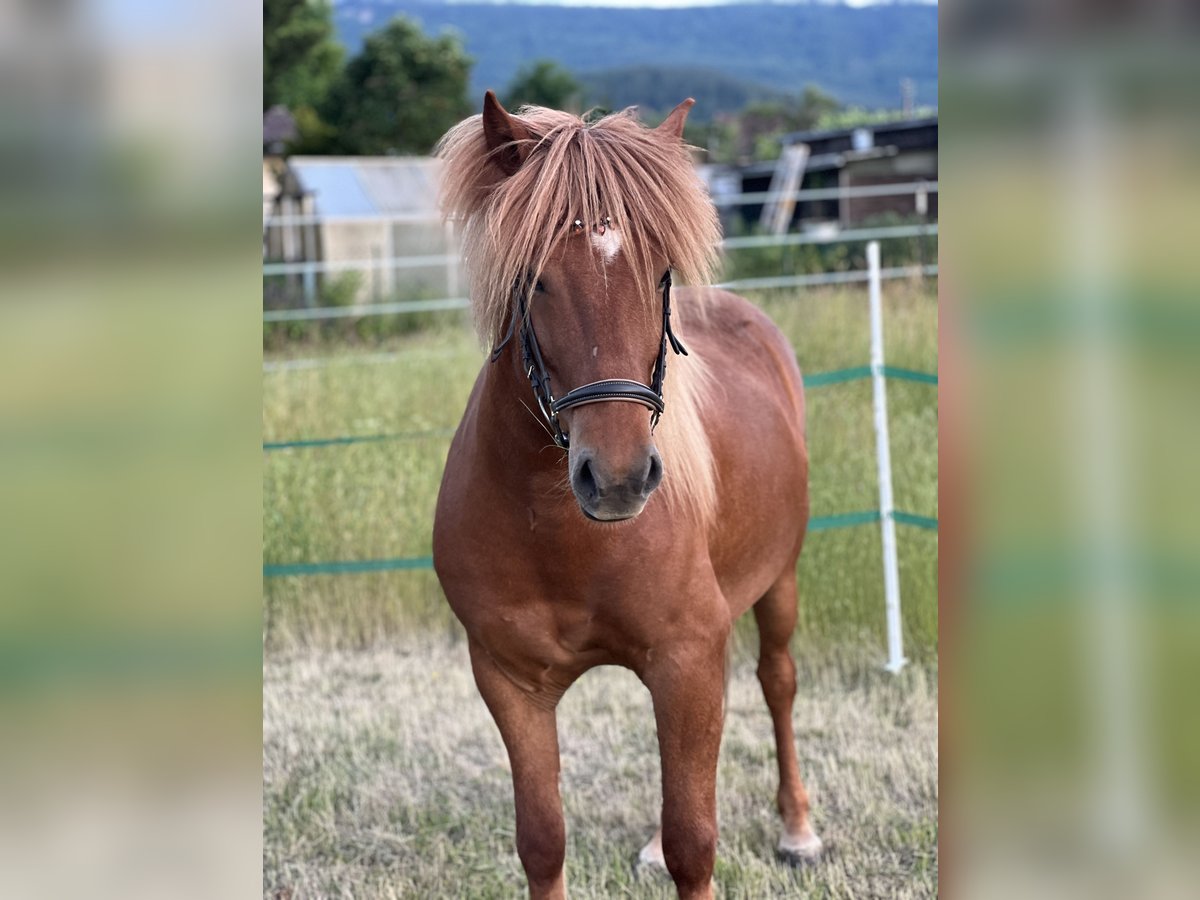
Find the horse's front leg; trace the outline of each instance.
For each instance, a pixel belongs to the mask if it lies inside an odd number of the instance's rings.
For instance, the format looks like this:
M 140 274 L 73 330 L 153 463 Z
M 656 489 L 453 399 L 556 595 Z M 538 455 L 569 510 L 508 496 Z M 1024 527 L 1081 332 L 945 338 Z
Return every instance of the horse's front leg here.
M 565 828 L 559 790 L 560 765 L 555 712 L 556 697 L 535 697 L 518 687 L 496 667 L 487 652 L 472 641 L 471 660 L 477 685 L 499 729 L 510 758 L 514 792 L 517 850 L 527 876 L 531 900 L 561 900 L 566 897 L 563 870 L 565 854 Z
M 642 677 L 652 694 L 662 761 L 663 804 L 661 841 L 663 857 L 682 900 L 712 898 L 712 880 L 717 845 L 716 774 L 723 722 L 726 631 L 711 638 L 654 651 L 655 658 Z

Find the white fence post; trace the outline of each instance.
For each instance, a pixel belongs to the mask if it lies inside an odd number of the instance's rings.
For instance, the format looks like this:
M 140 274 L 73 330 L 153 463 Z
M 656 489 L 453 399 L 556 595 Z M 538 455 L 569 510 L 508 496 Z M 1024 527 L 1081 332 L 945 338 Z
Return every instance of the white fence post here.
M 874 420 L 876 436 L 882 549 L 888 645 L 887 670 L 895 674 L 906 664 L 902 648 L 902 628 L 897 548 L 895 527 L 885 378 L 880 266 L 880 247 L 878 241 L 871 241 L 867 246 L 871 340 L 871 366 L 874 402 Z

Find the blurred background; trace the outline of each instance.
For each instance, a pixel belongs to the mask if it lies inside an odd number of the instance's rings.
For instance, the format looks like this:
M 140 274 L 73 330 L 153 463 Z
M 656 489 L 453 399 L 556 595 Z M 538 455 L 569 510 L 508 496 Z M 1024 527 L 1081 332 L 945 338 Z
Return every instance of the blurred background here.
M 1179 897 L 1195 893 L 1200 782 L 1200 728 L 1191 686 L 1200 682 L 1200 535 L 1194 517 L 1200 486 L 1194 450 L 1200 418 L 1194 390 L 1200 383 L 1200 273 L 1191 246 L 1200 180 L 1196 7 L 1172 2 L 1015 4 L 943 2 L 941 108 L 951 137 L 943 146 L 944 180 L 956 186 L 941 206 L 948 233 L 942 256 L 942 550 L 941 568 L 943 807 L 944 886 L 950 896 Z
M 257 883 L 260 869 L 260 474 L 259 209 L 251 200 L 259 169 L 261 34 L 257 8 L 223 0 L 203 4 L 18 0 L 0 6 L 0 893 L 6 897 L 231 897 Z

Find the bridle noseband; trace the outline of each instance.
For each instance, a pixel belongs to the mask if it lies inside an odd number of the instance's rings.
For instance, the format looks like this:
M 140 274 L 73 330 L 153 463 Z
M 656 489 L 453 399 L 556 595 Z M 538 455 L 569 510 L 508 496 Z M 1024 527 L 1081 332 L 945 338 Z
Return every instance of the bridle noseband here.
M 554 397 L 548 372 L 539 346 L 525 299 L 528 289 L 526 285 L 517 289 L 509 328 L 504 338 L 492 353 L 491 361 L 495 362 L 513 335 L 517 319 L 521 321 L 519 338 L 523 368 L 530 383 L 540 411 L 557 446 L 565 450 L 569 448 L 569 436 L 563 431 L 559 421 L 559 414 L 573 408 L 595 403 L 615 401 L 640 403 L 651 411 L 651 425 L 652 431 L 664 411 L 663 387 L 666 373 L 668 346 L 675 354 L 688 355 L 687 349 L 672 330 L 670 304 L 671 273 L 668 269 L 661 282 L 663 310 L 660 349 L 649 385 L 626 379 L 608 379 L 597 381 L 572 389 L 558 399 Z

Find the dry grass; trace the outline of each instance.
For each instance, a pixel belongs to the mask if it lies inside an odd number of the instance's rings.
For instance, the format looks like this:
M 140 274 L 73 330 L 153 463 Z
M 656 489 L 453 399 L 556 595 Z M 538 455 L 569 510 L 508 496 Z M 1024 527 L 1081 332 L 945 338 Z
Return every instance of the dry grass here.
M 264 895 L 271 898 L 519 897 L 525 890 L 513 843 L 510 781 L 503 745 L 470 678 L 465 646 L 459 639 L 427 636 L 364 651 L 280 650 L 268 654 L 264 668 Z M 912 666 L 896 679 L 879 671 L 865 654 L 844 652 L 820 662 L 800 654 L 800 688 L 795 715 L 802 767 L 814 804 L 814 823 L 831 849 L 823 862 L 798 870 L 776 863 L 775 768 L 770 723 L 747 652 L 737 653 L 719 775 L 721 838 L 716 876 L 719 897 L 935 897 L 937 890 L 937 740 L 936 671 Z M 654 828 L 659 797 L 657 748 L 649 695 L 630 672 L 604 668 L 588 674 L 566 695 L 560 709 L 564 801 L 568 827 L 568 883 L 572 898 L 674 897 L 669 881 L 635 876 L 631 860 Z

